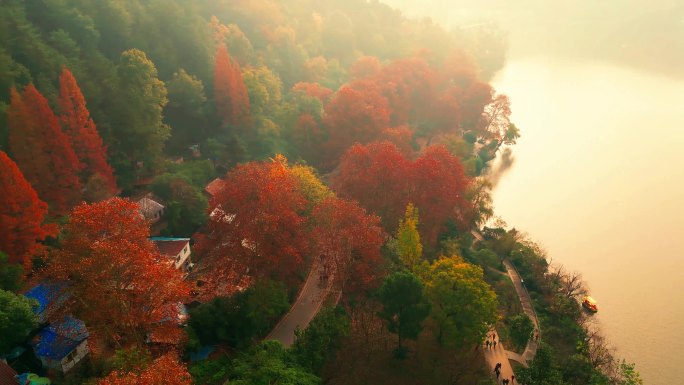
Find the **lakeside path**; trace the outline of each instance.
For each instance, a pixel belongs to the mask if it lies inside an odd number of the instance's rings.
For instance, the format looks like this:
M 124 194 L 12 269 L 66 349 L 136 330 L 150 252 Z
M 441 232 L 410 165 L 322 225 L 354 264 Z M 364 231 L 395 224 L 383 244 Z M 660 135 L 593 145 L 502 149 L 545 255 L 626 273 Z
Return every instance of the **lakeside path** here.
M 535 333 L 540 333 L 539 322 L 532 304 L 532 301 L 527 290 L 524 288 L 522 280 L 513 265 L 508 260 L 504 260 L 503 262 L 512 281 L 524 311 L 526 314 L 534 324 L 535 329 Z M 538 347 L 538 343 L 533 337 L 528 342 L 525 350 L 522 355 L 523 363 L 525 365 L 534 358 Z M 516 361 L 520 361 L 517 358 Z
M 515 361 L 527 367 L 529 361 L 533 359 L 537 351 L 538 343 L 532 338 L 529 340 L 525 350 L 522 355 L 505 349 L 498 339 L 498 334 L 493 330 L 487 335 L 488 341 L 492 341 L 491 335 L 495 332 L 497 344 L 496 348 L 492 347 L 488 348 L 483 345 L 484 356 L 492 374 L 495 378 L 494 369 L 497 363 L 501 363 L 501 370 L 499 378 L 497 380 L 497 384 L 501 384 L 503 379 L 510 379 L 514 373 L 509 360 Z M 520 277 L 516 270 L 510 262 L 506 260 L 503 263 L 514 286 L 524 311 L 533 322 L 535 327 L 535 332 L 540 331 L 539 326 L 538 319 L 534 310 L 531 299 L 528 292 L 524 287 Z
M 329 278 L 322 284 L 320 284 L 320 278 L 323 268 L 317 257 L 313 262 L 305 283 L 298 297 L 288 312 L 278 323 L 266 338 L 280 341 L 286 347 L 291 346 L 294 342 L 294 333 L 297 327 L 304 330 L 320 309 L 332 285 L 334 276 L 331 273 Z

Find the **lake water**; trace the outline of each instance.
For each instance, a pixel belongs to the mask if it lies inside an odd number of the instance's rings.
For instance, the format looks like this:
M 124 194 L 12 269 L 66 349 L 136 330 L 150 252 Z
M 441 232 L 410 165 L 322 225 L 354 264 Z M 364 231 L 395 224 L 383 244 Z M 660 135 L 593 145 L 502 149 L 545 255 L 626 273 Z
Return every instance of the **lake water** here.
M 599 302 L 598 320 L 604 333 L 618 350 L 617 355 L 635 363 L 647 385 L 667 385 L 681 382 L 684 372 L 684 81 L 598 62 L 566 61 L 538 57 L 512 60 L 494 81 L 498 90 L 511 97 L 514 121 L 523 135 L 514 147 L 515 163 L 501 180 L 494 191 L 495 212 L 511 226 L 529 233 L 530 237 L 544 246 L 553 261 L 583 274 L 592 294 Z

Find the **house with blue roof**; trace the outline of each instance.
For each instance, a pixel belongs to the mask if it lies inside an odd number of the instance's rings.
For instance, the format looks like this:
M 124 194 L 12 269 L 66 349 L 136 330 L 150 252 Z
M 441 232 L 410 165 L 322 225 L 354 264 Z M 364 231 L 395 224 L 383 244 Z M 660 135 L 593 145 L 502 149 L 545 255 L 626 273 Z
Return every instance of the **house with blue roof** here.
M 31 343 L 35 354 L 41 361 L 44 367 L 54 369 L 62 372 L 66 372 L 72 368 L 82 359 L 86 356 L 89 351 L 87 342 L 88 336 L 88 331 L 82 320 L 67 316 L 58 321 L 51 324 L 40 331 L 34 338 Z
M 41 325 L 45 326 L 36 334 L 31 343 L 34 353 L 41 361 L 44 367 L 66 372 L 87 355 L 89 351 L 87 343 L 88 331 L 83 321 L 70 316 L 62 317 L 56 322 L 51 322 L 55 317 L 55 313 L 66 301 L 69 297 L 65 283 L 42 282 L 23 294 L 28 298 L 35 300 L 36 304 L 33 309 Z
M 33 310 L 37 317 L 40 324 L 48 322 L 50 315 L 54 313 L 69 297 L 68 293 L 64 289 L 66 284 L 60 283 L 56 283 L 42 282 L 32 288 L 24 294 L 27 298 L 35 300 L 37 304 L 33 309 Z

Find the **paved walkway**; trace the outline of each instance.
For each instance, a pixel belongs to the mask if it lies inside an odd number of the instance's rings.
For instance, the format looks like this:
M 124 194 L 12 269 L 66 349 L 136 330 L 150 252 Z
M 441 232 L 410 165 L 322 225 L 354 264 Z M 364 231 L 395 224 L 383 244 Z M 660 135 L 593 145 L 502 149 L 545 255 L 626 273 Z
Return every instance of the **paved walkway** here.
M 501 363 L 500 375 L 497 380 L 497 384 L 502 384 L 503 379 L 510 379 L 514 373 L 509 360 L 515 361 L 527 367 L 529 361 L 533 359 L 536 353 L 538 344 L 532 337 L 528 342 L 525 351 L 521 354 L 506 350 L 499 341 L 495 329 L 489 332 L 487 337 L 489 341 L 497 340 L 496 348 L 492 347 L 488 348 L 484 344 L 484 357 L 494 377 L 494 369 L 497 363 Z M 527 291 L 524 287 L 520 277 L 512 264 L 508 261 L 503 261 L 504 265 L 517 293 L 524 311 L 533 322 L 535 326 L 535 332 L 539 330 L 539 325 L 537 317 L 532 305 L 532 301 Z
M 535 333 L 540 330 L 538 320 L 532 304 L 532 301 L 527 290 L 523 287 L 522 280 L 513 266 L 509 261 L 505 260 L 503 262 L 512 281 L 519 298 L 524 311 L 529 318 L 533 321 L 535 329 Z M 524 364 L 527 364 L 527 361 L 531 361 L 535 356 L 538 344 L 535 338 L 530 338 L 525 350 L 521 356 L 525 360 Z
M 334 276 L 331 273 L 326 281 L 321 281 L 320 277 L 323 271 L 323 266 L 317 258 L 313 263 L 306 281 L 297 299 L 288 312 L 279 322 L 266 338 L 280 341 L 284 346 L 289 347 L 294 343 L 294 332 L 297 327 L 303 329 L 307 327 L 310 322 L 318 312 L 328 293 L 332 285 Z
M 499 341 L 498 334 L 494 331 L 488 332 L 488 340 L 491 341 L 495 340 L 497 343 L 496 348 L 492 347 L 488 348 L 484 345 L 484 355 L 490 369 L 492 375 L 496 378 L 494 370 L 497 363 L 501 364 L 500 374 L 497 383 L 501 384 L 503 379 L 510 379 L 514 373 L 509 360 L 508 353 L 502 344 L 498 343 Z M 495 339 L 491 339 L 493 335 Z

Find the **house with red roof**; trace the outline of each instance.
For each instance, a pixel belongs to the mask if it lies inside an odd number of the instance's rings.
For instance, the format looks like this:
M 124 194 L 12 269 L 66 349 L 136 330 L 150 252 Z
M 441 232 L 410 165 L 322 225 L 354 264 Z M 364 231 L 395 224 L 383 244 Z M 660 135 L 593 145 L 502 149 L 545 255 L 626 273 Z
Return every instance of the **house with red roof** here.
M 212 198 L 214 197 L 225 187 L 226 183 L 223 179 L 219 178 L 215 178 L 215 179 L 210 182 L 210 183 L 206 185 L 204 191 L 208 198 Z
M 169 258 L 169 260 L 173 263 L 175 268 L 189 273 L 192 270 L 193 264 L 190 258 L 191 253 L 190 242 L 190 238 L 155 237 L 151 237 L 150 239 L 155 245 L 161 254 Z
M 16 377 L 17 375 L 16 371 L 13 370 L 4 360 L 0 360 L 0 385 L 18 385 L 20 384 Z

